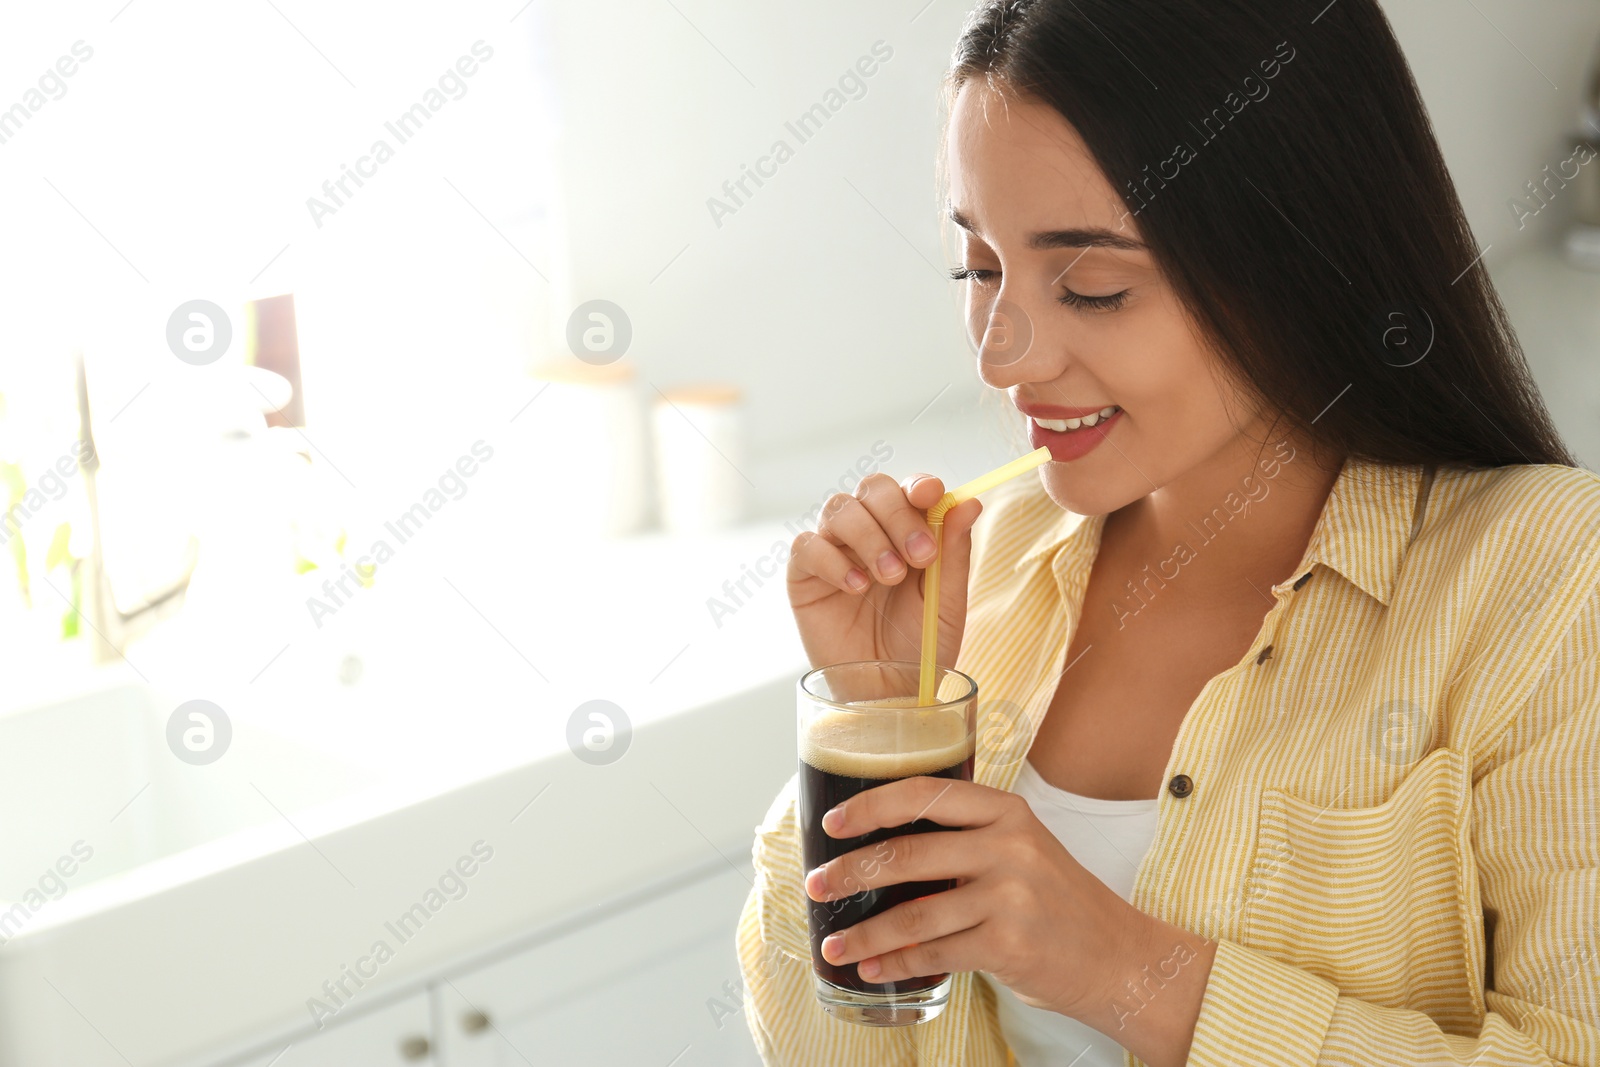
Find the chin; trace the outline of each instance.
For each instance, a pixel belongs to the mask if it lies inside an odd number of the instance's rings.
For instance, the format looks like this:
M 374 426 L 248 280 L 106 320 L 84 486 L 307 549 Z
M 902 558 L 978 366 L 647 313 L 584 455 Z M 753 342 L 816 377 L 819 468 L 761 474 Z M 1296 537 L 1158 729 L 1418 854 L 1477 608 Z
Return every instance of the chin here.
M 1109 478 L 1094 477 L 1082 472 L 1081 466 L 1052 463 L 1044 466 L 1041 480 L 1046 493 L 1051 500 L 1064 510 L 1083 515 L 1101 515 L 1115 511 L 1145 495 L 1138 487 L 1143 486 L 1148 490 L 1148 484 L 1135 473 L 1129 472 L 1134 480 L 1120 476 Z

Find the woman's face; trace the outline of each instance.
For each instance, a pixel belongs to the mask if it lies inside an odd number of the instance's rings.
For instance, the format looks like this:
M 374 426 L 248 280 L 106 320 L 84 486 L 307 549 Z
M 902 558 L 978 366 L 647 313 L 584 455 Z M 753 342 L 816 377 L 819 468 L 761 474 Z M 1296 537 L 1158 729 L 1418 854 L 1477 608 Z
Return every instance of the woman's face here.
M 970 81 L 958 91 L 948 133 L 951 216 L 961 229 L 962 266 L 969 271 L 968 318 L 984 383 L 1006 392 L 1026 423 L 1033 444 L 1049 446 L 1056 461 L 1042 468 L 1045 487 L 1055 503 L 1081 514 L 1106 514 L 1213 463 L 1235 464 L 1247 429 L 1259 442 L 1260 432 L 1244 393 L 1233 387 L 1142 243 L 1138 223 L 1091 157 L 1074 128 L 1049 106 Z M 1115 405 L 1122 410 L 1096 425 L 1067 431 L 1062 419 Z

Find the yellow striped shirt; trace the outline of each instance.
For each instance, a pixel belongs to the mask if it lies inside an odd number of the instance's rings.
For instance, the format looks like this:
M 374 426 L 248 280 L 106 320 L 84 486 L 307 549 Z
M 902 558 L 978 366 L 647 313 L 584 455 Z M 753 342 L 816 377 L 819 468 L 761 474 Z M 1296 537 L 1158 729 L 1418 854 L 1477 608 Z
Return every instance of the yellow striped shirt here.
M 1163 779 L 1186 775 L 1192 788 L 1161 791 L 1155 840 L 1139 867 L 1131 903 L 1148 913 L 1218 942 L 1187 1062 L 1198 1067 L 1249 1064 L 1600 1064 L 1600 475 L 1555 465 L 1429 469 L 1349 458 L 1342 467 L 1297 568 L 1270 591 L 1275 601 L 1245 657 L 1207 682 L 1182 721 Z M 1029 478 L 994 492 L 975 531 L 969 618 L 957 666 L 980 683 L 977 782 L 1010 790 L 1063 670 L 1105 518 L 1064 512 Z M 737 925 L 747 1020 L 765 1062 L 774 1067 L 1004 1067 L 1010 1060 L 987 982 L 957 974 L 945 1013 L 919 1026 L 878 1029 L 833 1020 L 814 999 L 792 778 L 755 832 L 756 880 Z M 1240 493 L 1196 523 L 1193 548 L 1248 516 Z M 1123 1002 L 1129 1012 L 1160 989 L 1153 971 Z M 1158 565 L 1140 583 L 1182 579 Z

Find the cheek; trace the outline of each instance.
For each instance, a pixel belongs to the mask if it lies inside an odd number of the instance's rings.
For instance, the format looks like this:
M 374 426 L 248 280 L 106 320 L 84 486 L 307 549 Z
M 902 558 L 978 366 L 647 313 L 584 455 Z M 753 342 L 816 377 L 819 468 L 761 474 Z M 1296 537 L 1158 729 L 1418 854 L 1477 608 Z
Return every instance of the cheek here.
M 1227 419 L 1226 387 L 1215 361 L 1203 351 L 1187 346 L 1182 337 L 1173 337 L 1169 347 L 1153 347 L 1132 386 L 1138 396 L 1130 395 L 1126 405 L 1134 415 L 1133 422 L 1147 424 L 1152 431 L 1164 428 L 1168 431 L 1189 434 L 1201 428 Z
M 1154 352 L 1125 405 L 1130 409 L 1128 458 L 1147 471 L 1182 469 L 1208 456 L 1236 434 L 1244 423 L 1241 402 L 1235 399 L 1219 365 L 1206 351 L 1184 346 L 1179 337 L 1172 348 Z
M 1163 288 L 1162 298 L 1149 323 L 1151 357 L 1142 386 L 1150 392 L 1153 406 L 1164 410 L 1172 427 L 1213 438 L 1218 427 L 1230 424 L 1231 412 L 1239 406 L 1235 399 L 1238 390 L 1225 363 L 1171 291 Z
M 1238 433 L 1245 420 L 1245 402 L 1236 396 L 1218 359 L 1195 334 L 1184 315 L 1172 308 L 1148 308 L 1143 316 L 1129 316 L 1125 330 L 1095 356 L 1092 372 L 1111 398 L 1127 410 L 1120 430 L 1114 433 L 1115 449 L 1097 449 L 1092 465 L 1070 472 L 1057 465 L 1046 468 L 1045 488 L 1057 503 L 1084 514 L 1112 510 L 1150 492 L 1152 479 L 1159 485 L 1214 453 Z
M 1130 314 L 1096 373 L 1115 401 L 1128 410 L 1128 427 L 1142 438 L 1157 437 L 1169 442 L 1226 416 L 1217 361 L 1170 296 Z
M 1154 486 L 1164 486 L 1224 448 L 1248 422 L 1250 402 L 1170 292 L 1122 317 L 1092 345 L 1079 346 L 1078 357 L 1109 397 L 1128 411 L 1108 441 L 1078 464 L 1049 464 L 1041 470 L 1044 488 L 1055 504 L 1079 514 L 1107 514 L 1149 494 Z

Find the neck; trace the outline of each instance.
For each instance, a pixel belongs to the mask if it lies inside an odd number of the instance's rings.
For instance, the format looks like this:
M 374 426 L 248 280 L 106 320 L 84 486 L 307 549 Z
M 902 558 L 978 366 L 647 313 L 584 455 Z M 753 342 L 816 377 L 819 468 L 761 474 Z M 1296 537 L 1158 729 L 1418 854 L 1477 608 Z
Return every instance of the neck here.
M 1181 545 L 1188 547 L 1185 588 L 1203 595 L 1235 592 L 1248 580 L 1265 597 L 1269 586 L 1284 579 L 1302 556 L 1340 468 L 1337 459 L 1319 466 L 1306 442 L 1282 438 L 1264 445 L 1240 436 L 1205 462 L 1164 486 L 1110 514 L 1106 521 L 1117 528 L 1116 539 L 1136 554 L 1153 559 L 1169 559 Z

